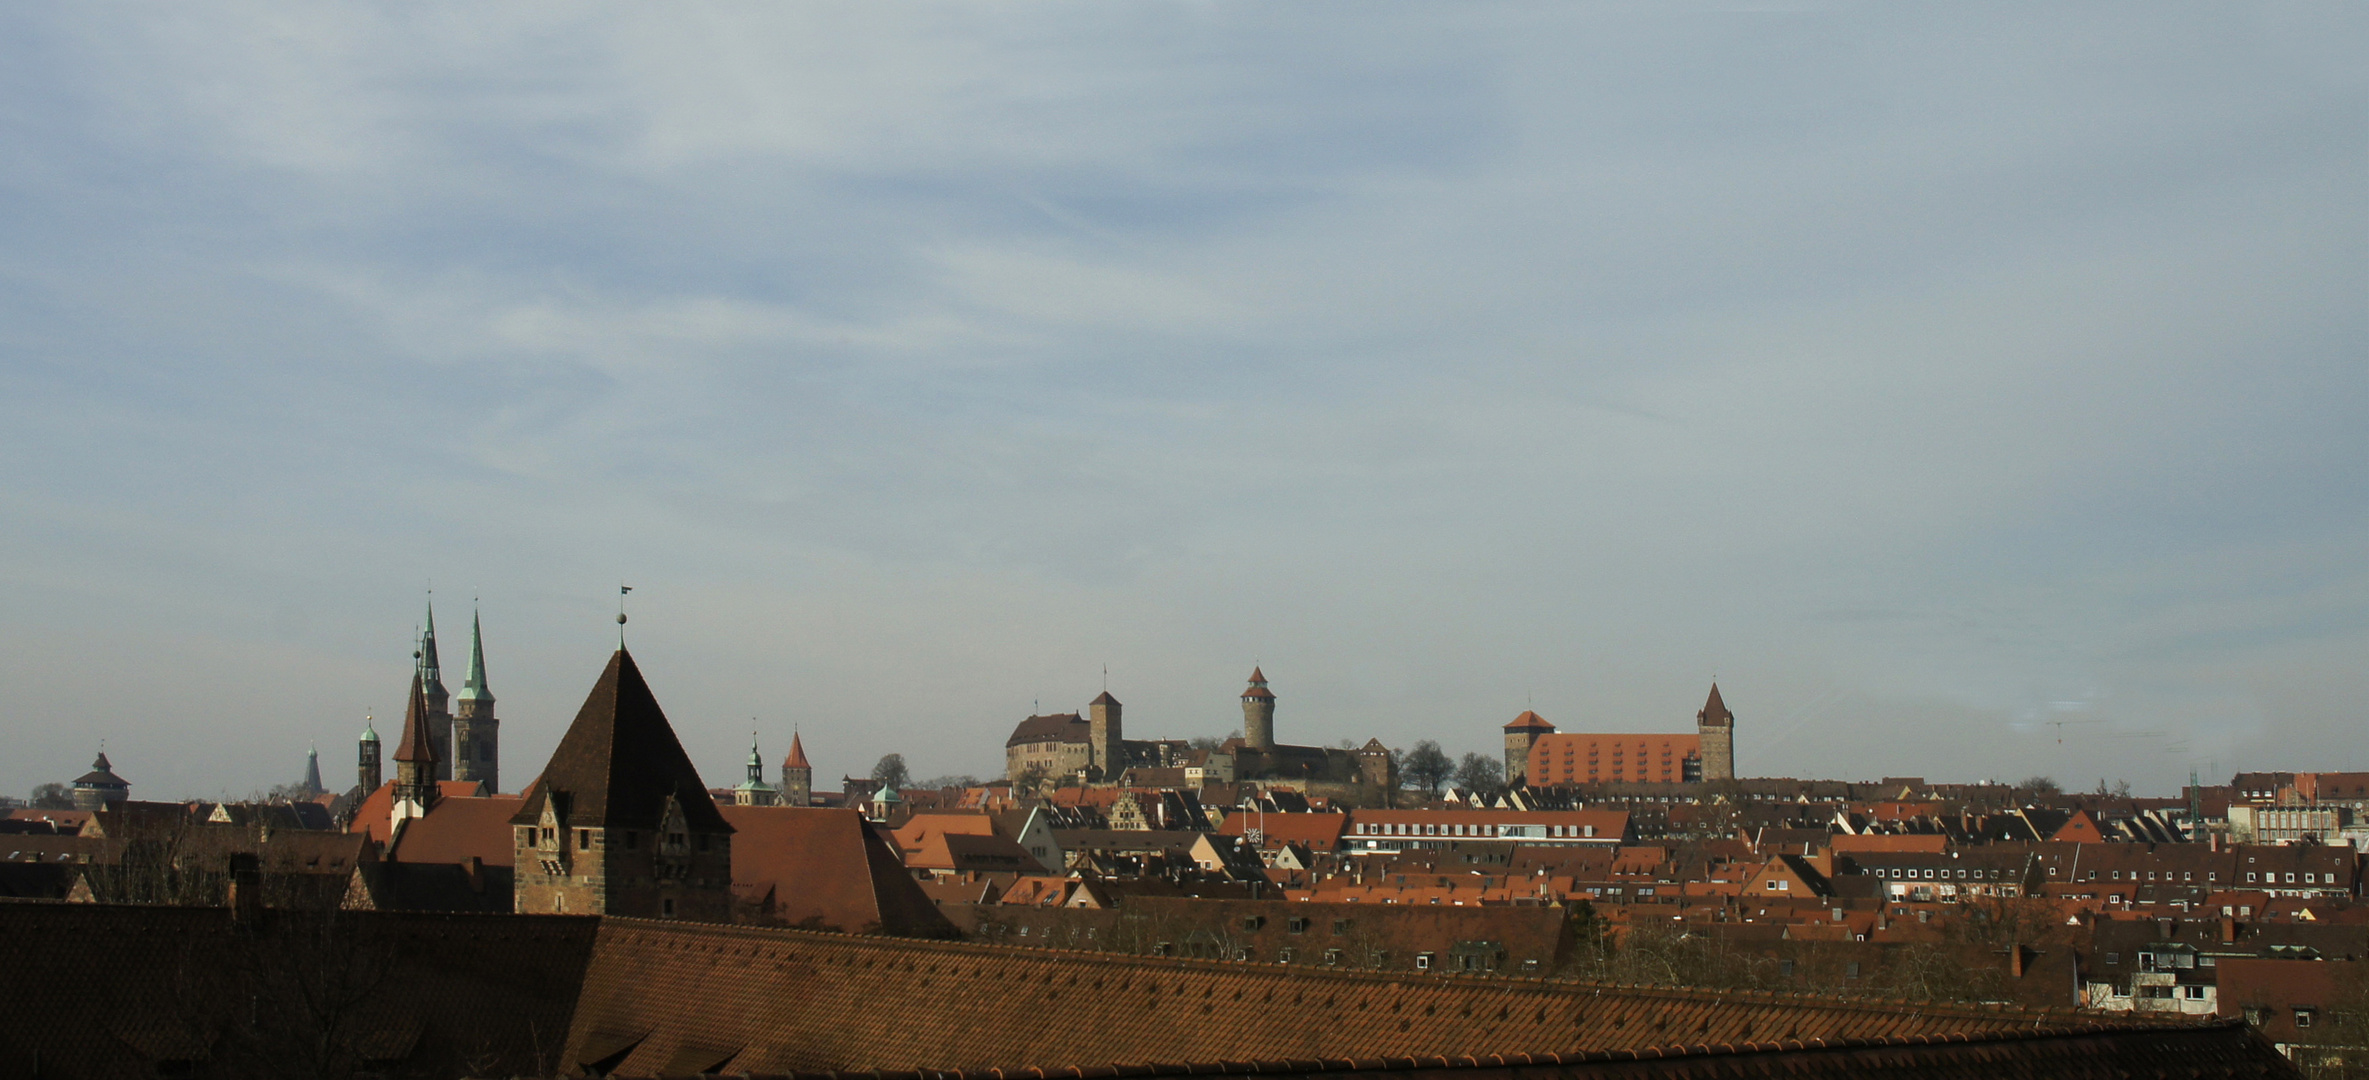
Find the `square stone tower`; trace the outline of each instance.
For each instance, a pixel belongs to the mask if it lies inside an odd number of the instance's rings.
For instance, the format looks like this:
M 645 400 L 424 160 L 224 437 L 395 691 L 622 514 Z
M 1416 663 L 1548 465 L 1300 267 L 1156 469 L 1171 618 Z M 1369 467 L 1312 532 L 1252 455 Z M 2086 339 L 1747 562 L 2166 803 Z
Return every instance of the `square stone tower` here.
M 1699 742 L 1701 758 L 1701 779 L 1705 782 L 1735 780 L 1733 744 L 1734 715 L 1724 706 L 1718 687 L 1713 683 L 1706 704 L 1698 713 Z
M 714 803 L 629 653 L 619 648 L 514 817 L 514 907 L 520 913 L 610 914 L 637 917 L 728 921 L 731 914 L 731 829 Z

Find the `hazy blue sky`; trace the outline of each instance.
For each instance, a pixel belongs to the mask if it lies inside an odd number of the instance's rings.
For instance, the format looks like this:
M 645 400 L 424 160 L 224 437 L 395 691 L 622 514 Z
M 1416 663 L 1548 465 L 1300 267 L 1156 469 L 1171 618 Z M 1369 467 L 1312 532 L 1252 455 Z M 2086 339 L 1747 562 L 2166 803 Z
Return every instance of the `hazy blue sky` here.
M 2191 769 L 2369 767 L 2369 168 L 2369 9 L 2359 4 L 1905 5 L 1033 4 L 1002 5 L 13 5 L 0 9 L 0 731 L 0 792 L 81 773 L 101 738 L 138 797 L 234 794 L 296 778 L 309 740 L 342 785 L 366 709 L 392 731 L 430 582 L 456 689 L 471 595 L 481 596 L 511 788 L 531 779 L 613 648 L 615 585 L 633 583 L 633 649 L 710 783 L 733 783 L 753 723 L 774 763 L 798 725 L 824 781 L 897 749 L 922 773 L 1000 770 L 1003 737 L 1031 708 L 1078 709 L 1109 679 L 1137 736 L 1225 733 L 1253 662 L 1273 678 L 1282 737 L 1497 748 L 1498 726 L 1530 704 L 1567 730 L 1686 731 L 1715 671 L 1738 717 L 1738 767 L 1758 775 L 2117 778 L 2166 794 Z

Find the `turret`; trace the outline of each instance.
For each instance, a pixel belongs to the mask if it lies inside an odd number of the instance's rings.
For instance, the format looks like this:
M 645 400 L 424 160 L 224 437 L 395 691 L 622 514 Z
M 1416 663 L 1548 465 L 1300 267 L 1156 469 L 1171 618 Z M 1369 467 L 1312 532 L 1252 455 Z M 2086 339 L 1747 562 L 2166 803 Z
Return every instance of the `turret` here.
M 301 786 L 307 795 L 319 795 L 325 791 L 320 774 L 317 747 L 308 745 L 307 761 Z
M 1274 714 L 1276 697 L 1270 690 L 1261 670 L 1255 665 L 1247 688 L 1241 696 L 1244 715 L 1244 741 L 1248 747 L 1262 751 L 1271 751 L 1274 747 Z
M 1702 779 L 1707 782 L 1733 780 L 1735 776 L 1733 745 L 1734 716 L 1724 705 L 1718 687 L 1714 681 L 1704 708 L 1697 713 Z
M 1122 704 L 1106 689 L 1089 705 L 1089 775 L 1104 782 L 1116 782 L 1125 767 L 1122 726 Z
M 128 782 L 112 772 L 111 764 L 103 750 L 97 754 L 90 771 L 73 781 L 73 799 L 77 810 L 100 811 L 120 804 L 128 800 Z
M 812 767 L 802 747 L 802 739 L 794 729 L 793 742 L 781 770 L 780 800 L 784 805 L 802 807 L 811 805 Z
M 480 617 L 473 611 L 471 650 L 464 686 L 456 698 L 457 711 L 450 721 L 453 758 L 448 773 L 453 780 L 480 782 L 488 794 L 499 791 L 499 721 L 495 714 L 495 699 L 487 683 Z
M 1526 710 L 1503 728 L 1505 752 L 1505 776 L 1508 787 L 1519 786 L 1524 782 L 1532 749 L 1542 736 L 1555 733 L 1556 728 L 1533 711 Z
M 746 780 L 734 788 L 734 804 L 742 806 L 768 806 L 776 804 L 776 789 L 764 781 L 764 766 L 755 734 L 752 732 L 752 743 L 746 762 Z
M 358 755 L 358 782 L 364 797 L 376 791 L 383 782 L 381 758 L 381 739 L 374 729 L 372 718 L 366 716 L 366 727 L 359 740 Z

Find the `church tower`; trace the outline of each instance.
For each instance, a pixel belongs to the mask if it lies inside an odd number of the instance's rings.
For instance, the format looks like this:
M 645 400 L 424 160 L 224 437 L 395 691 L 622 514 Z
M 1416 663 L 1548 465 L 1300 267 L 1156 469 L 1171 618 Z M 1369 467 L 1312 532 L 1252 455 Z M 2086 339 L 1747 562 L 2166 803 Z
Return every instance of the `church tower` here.
M 487 685 L 480 619 L 473 611 L 471 652 L 463 689 L 457 697 L 458 710 L 451 720 L 454 759 L 450 773 L 452 779 L 480 782 L 488 795 L 499 791 L 499 721 L 495 715 L 495 699 Z
M 396 774 L 392 792 L 391 824 L 398 824 L 407 818 L 425 816 L 438 799 L 438 757 L 434 743 L 422 672 L 415 670 L 404 722 L 402 738 L 394 756 Z
M 537 780 L 528 786 L 518 812 L 509 820 L 514 830 L 514 905 L 519 913 L 603 914 L 725 922 L 731 918 L 731 827 L 720 813 L 629 653 L 621 647 L 613 656 Z
M 1121 703 L 1105 689 L 1089 706 L 1089 749 L 1088 774 L 1091 779 L 1107 783 L 1116 783 L 1125 769 Z
M 427 610 L 425 629 L 420 640 L 418 654 L 420 670 L 424 680 L 423 690 L 427 721 L 431 732 L 438 771 L 434 779 L 453 779 L 453 757 L 452 750 L 453 718 L 449 709 L 449 694 L 441 681 L 439 661 L 431 601 Z
M 1270 690 L 1261 670 L 1255 665 L 1247 688 L 1241 696 L 1244 718 L 1243 732 L 1245 744 L 1256 751 L 1271 751 L 1274 747 L 1274 714 L 1276 697 Z
M 1705 706 L 1697 713 L 1702 778 L 1705 782 L 1735 780 L 1733 745 L 1734 716 L 1724 705 L 1717 685 L 1714 681 Z
M 782 767 L 779 799 L 784 806 L 805 807 L 812 805 L 811 794 L 812 768 L 803 749 L 800 735 L 794 730 L 792 746 Z
M 375 792 L 383 782 L 381 759 L 381 740 L 370 717 L 366 716 L 366 728 L 359 741 L 358 754 L 358 780 L 363 798 Z

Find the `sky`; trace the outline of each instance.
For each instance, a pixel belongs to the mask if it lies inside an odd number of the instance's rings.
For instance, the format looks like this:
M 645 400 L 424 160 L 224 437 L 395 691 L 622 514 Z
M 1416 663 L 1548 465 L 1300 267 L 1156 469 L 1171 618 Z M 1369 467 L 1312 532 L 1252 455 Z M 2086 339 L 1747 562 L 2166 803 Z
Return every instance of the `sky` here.
M 0 794 L 81 774 L 101 743 L 137 798 L 234 797 L 299 777 L 308 744 L 342 788 L 366 714 L 395 731 L 430 590 L 452 686 L 480 610 L 510 789 L 531 780 L 616 646 L 618 585 L 631 584 L 629 645 L 706 779 L 736 783 L 753 733 L 773 766 L 799 732 L 824 785 L 899 751 L 917 775 L 997 773 L 1012 725 L 1113 691 L 1132 737 L 1225 735 L 1254 663 L 1274 682 L 1279 738 L 1500 752 L 1499 726 L 1530 707 L 1567 731 L 1685 732 L 1716 677 L 1746 776 L 2114 781 L 2168 796 L 2195 770 L 2369 768 L 2369 94 L 2369 9 L 2353 3 L 2148 5 L 1105 3 L 1013 4 L 9 5 L 0 21 Z

